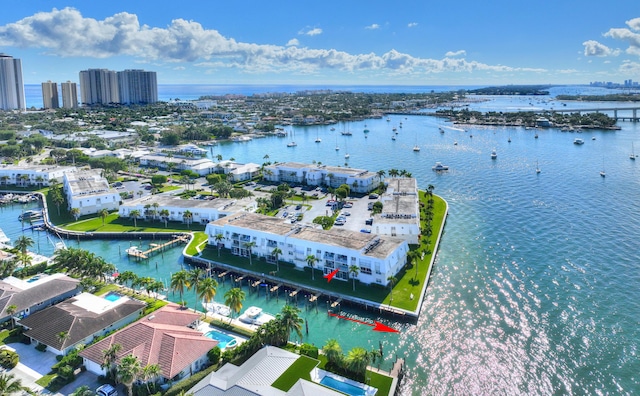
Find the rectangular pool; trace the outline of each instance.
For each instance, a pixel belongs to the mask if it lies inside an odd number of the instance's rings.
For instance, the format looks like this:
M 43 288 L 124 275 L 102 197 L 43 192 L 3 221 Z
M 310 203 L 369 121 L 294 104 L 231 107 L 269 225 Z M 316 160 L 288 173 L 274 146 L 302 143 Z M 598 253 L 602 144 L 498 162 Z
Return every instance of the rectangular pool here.
M 346 383 L 334 378 L 328 376 L 324 376 L 320 382 L 321 384 L 334 389 L 352 396 L 365 396 L 367 392 L 363 388 Z
M 116 301 L 122 297 L 120 294 L 113 292 L 109 292 L 108 294 L 104 296 L 104 300 L 105 299 L 109 301 L 112 302 Z
M 209 338 L 219 341 L 218 347 L 222 350 L 228 347 L 234 347 L 237 343 L 236 339 L 226 334 L 219 332 L 215 330 L 211 330 L 204 334 L 204 335 Z

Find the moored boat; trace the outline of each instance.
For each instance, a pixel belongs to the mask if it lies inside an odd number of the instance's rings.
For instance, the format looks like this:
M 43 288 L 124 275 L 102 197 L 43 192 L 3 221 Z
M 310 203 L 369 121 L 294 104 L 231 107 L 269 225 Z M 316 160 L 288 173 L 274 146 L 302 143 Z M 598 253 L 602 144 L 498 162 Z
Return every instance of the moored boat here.
M 433 171 L 445 171 L 449 169 L 449 166 L 445 165 L 444 165 L 440 162 L 436 162 L 434 166 L 432 168 Z
M 275 319 L 275 317 L 266 313 L 264 313 L 260 307 L 250 306 L 238 319 L 244 323 L 252 324 L 257 325 L 261 325 Z
M 207 303 L 203 302 L 202 305 L 203 307 L 208 313 L 215 314 L 227 317 L 231 314 L 231 310 L 230 307 L 220 303 L 211 302 Z

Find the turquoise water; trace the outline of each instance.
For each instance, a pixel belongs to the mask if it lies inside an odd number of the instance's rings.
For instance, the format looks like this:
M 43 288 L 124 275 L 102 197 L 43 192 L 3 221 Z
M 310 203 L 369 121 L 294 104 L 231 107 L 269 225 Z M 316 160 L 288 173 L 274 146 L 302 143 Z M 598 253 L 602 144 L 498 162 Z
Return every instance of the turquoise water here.
M 219 341 L 218 347 L 223 350 L 228 346 L 234 346 L 238 343 L 234 338 L 223 333 L 219 332 L 215 330 L 211 330 L 204 334 L 208 338 Z
M 110 292 L 102 298 L 112 302 L 119 300 L 122 296 L 120 294 L 112 292 Z
M 325 376 L 320 382 L 321 384 L 337 390 L 352 396 L 363 396 L 366 394 L 365 390 L 361 388 L 338 380 L 328 376 Z
M 244 143 L 222 144 L 213 148 L 213 154 L 240 161 L 262 163 L 267 153 L 270 161 L 315 161 L 344 166 L 345 141 L 351 155 L 348 165 L 372 170 L 407 169 L 417 178 L 421 188 L 433 183 L 436 193 L 448 200 L 451 210 L 418 324 L 396 323 L 370 313 L 347 309 L 345 315 L 366 321 L 378 320 L 400 330 L 400 334 L 371 332 L 371 327 L 326 316 L 326 301 L 307 309 L 301 296 L 298 303 L 310 330 L 308 335 L 303 327 L 303 340 L 322 346 L 329 337 L 337 338 L 345 351 L 355 346 L 377 349 L 381 341 L 385 359 L 382 367 L 388 369 L 396 356 L 407 359 L 407 374 L 401 390 L 402 394 L 635 394 L 640 393 L 640 364 L 638 359 L 640 304 L 640 207 L 637 196 L 640 191 L 640 160 L 630 161 L 631 143 L 640 152 L 640 124 L 620 123 L 621 131 L 586 131 L 581 134 L 562 132 L 556 129 L 539 130 L 539 139 L 533 139 L 534 131 L 521 128 L 467 128 L 468 133 L 446 128 L 443 135 L 436 129 L 442 122 L 434 118 L 392 116 L 389 120 L 371 120 L 328 127 L 286 128 L 295 133 L 296 148 L 286 148 L 287 138 L 266 138 Z M 123 271 L 128 269 L 168 282 L 172 273 L 181 268 L 180 249 L 169 250 L 142 263 L 130 261 L 124 252 L 128 246 L 149 241 L 81 241 L 79 245 L 105 257 Z M 4 230 L 13 241 L 21 233 L 18 218 L 22 206 L 0 207 Z M 248 297 L 243 306 L 260 305 L 266 312 L 277 313 L 285 300 L 251 292 L 243 285 Z M 51 252 L 53 247 L 43 232 L 24 231 L 37 239 L 33 251 Z M 500 98 L 493 104 L 496 108 L 528 105 L 528 98 Z M 220 302 L 232 283 L 228 278 L 220 286 L 215 300 Z M 450 167 L 450 171 L 437 174 L 430 169 L 437 160 Z M 191 307 L 200 307 L 192 290 L 184 294 Z M 391 128 L 403 123 L 396 141 L 391 141 Z M 338 135 L 343 127 L 354 132 L 350 139 Z M 417 139 L 423 149 L 417 154 L 411 150 Z M 571 144 L 576 136 L 586 140 L 582 146 Z M 499 158 L 490 160 L 490 152 L 495 148 Z M 370 132 L 365 140 L 363 131 L 365 122 Z M 335 153 L 336 137 L 342 149 Z M 605 167 L 606 179 L 598 174 Z M 534 173 L 537 162 L 542 173 Z M 323 142 L 314 143 L 317 134 Z

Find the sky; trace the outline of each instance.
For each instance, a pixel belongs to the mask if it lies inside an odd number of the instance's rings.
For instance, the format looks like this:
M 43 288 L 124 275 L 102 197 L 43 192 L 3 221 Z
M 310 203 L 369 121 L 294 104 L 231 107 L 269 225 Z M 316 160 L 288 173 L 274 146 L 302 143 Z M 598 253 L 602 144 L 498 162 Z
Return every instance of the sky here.
M 156 71 L 159 84 L 285 84 L 330 85 L 497 85 L 520 84 L 585 84 L 594 81 L 640 80 L 640 1 L 612 0 L 605 2 L 586 2 L 578 0 L 494 0 L 490 1 L 462 0 L 451 2 L 428 0 L 380 1 L 330 0 L 320 1 L 236 0 L 72 1 L 30 0 L 1 3 L 0 8 L 0 52 L 22 59 L 24 84 L 38 84 L 44 81 L 78 81 L 78 72 L 91 68 L 106 68 L 111 70 L 140 69 Z

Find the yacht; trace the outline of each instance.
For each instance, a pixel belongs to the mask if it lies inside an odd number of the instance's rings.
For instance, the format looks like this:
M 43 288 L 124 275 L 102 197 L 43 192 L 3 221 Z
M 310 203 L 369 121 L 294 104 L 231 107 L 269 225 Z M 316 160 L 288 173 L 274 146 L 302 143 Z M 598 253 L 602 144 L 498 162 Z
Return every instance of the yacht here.
M 493 151 L 492 149 L 491 155 L 491 159 L 496 159 L 497 157 L 497 153 L 495 149 Z
M 227 317 L 231 314 L 231 308 L 223 304 L 219 303 L 212 302 L 206 303 L 203 301 L 202 305 L 203 307 L 208 313 L 215 314 Z
M 322 140 L 320 138 L 316 138 L 315 143 L 320 143 Z
M 449 169 L 449 166 L 445 165 L 444 165 L 440 162 L 436 162 L 434 166 L 432 168 L 433 171 L 445 171 Z
M 28 210 L 19 215 L 18 219 L 22 221 L 22 220 L 26 221 L 40 219 L 43 217 L 42 212 L 42 210 Z
M 257 325 L 261 325 L 275 319 L 275 317 L 271 315 L 264 313 L 260 307 L 250 306 L 238 319 L 245 323 Z
M 413 147 L 413 151 L 415 152 L 419 152 L 420 150 L 420 146 L 416 145 Z
M 584 140 L 580 138 L 575 138 L 573 142 L 573 143 L 577 145 L 581 145 L 584 144 Z
M 297 143 L 294 141 L 287 143 L 287 147 L 293 147 L 297 146 Z

